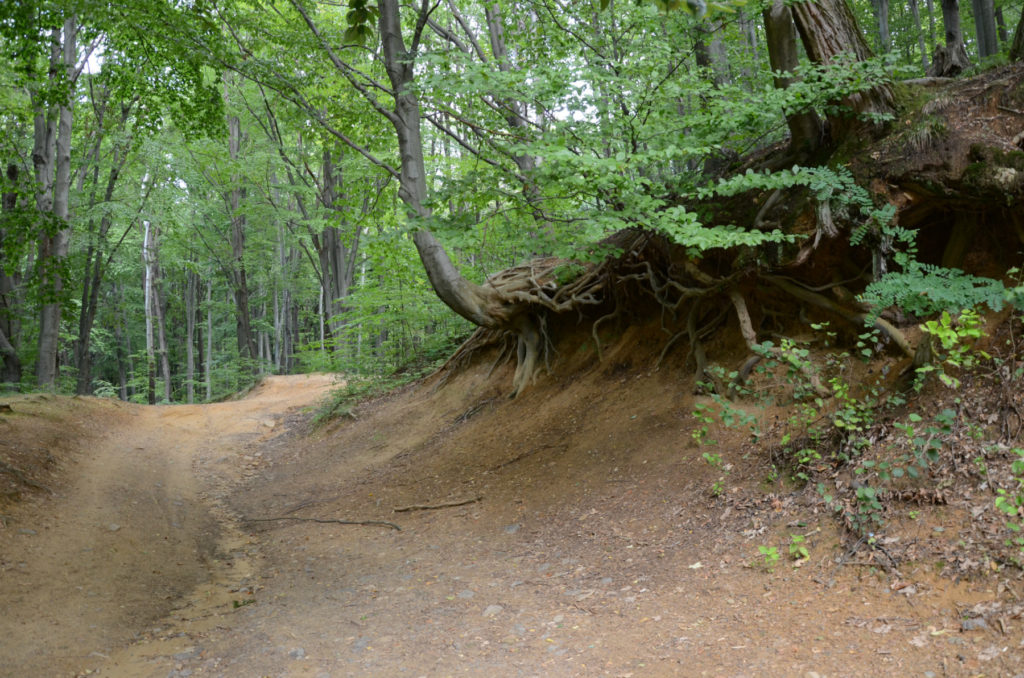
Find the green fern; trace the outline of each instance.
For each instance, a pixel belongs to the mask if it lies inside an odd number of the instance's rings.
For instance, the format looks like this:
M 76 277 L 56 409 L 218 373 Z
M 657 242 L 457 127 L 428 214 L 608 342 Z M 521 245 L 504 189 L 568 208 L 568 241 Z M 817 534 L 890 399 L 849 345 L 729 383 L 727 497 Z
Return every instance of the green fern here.
M 914 262 L 906 271 L 889 273 L 869 285 L 861 296 L 862 300 L 879 310 L 895 305 L 908 312 L 918 315 L 927 315 L 943 311 L 954 312 L 967 308 L 974 308 L 984 304 L 997 311 L 1003 307 L 1008 292 L 1000 281 L 967 274 L 959 270 Z

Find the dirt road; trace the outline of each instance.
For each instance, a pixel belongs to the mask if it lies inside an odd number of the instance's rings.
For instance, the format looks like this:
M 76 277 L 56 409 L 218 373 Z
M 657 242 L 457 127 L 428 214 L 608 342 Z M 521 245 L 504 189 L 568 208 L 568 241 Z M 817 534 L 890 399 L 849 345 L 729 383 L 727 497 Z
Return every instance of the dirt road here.
M 504 382 L 481 365 L 436 391 L 428 384 L 362 407 L 324 430 L 312 432 L 300 411 L 329 389 L 329 377 L 274 377 L 241 401 L 201 406 L 143 407 L 96 401 L 16 401 L 0 428 L 15 433 L 30 421 L 69 441 L 61 485 L 7 510 L 0 540 L 0 673 L 11 678 L 96 675 L 114 678 L 444 676 L 1015 676 L 1024 664 L 1022 585 L 1014 570 L 959 583 L 937 575 L 929 544 L 956 536 L 971 516 L 953 507 L 918 507 L 885 544 L 901 560 L 895 569 L 869 553 L 849 551 L 812 493 L 784 487 L 766 493 L 760 462 L 735 455 L 724 496 L 710 497 L 707 489 L 719 477 L 691 443 L 682 387 L 668 375 L 580 376 L 535 387 L 512 402 L 503 397 Z M 793 534 L 804 535 L 809 558 L 797 562 L 786 552 Z M 769 563 L 758 548 L 772 545 L 780 555 Z
M 73 405 L 66 416 L 77 417 L 84 445 L 66 460 L 68 483 L 53 495 L 23 508 L 0 534 L 0 602 L 0 675 L 16 678 L 75 675 L 99 668 L 126 646 L 148 636 L 179 641 L 199 621 L 230 608 L 248 572 L 246 541 L 220 503 L 226 487 L 259 457 L 245 456 L 281 429 L 288 414 L 318 401 L 334 381 L 330 376 L 274 377 L 244 400 L 200 406 L 142 407 L 92 401 L 78 416 Z M 14 412 L 43 418 L 46 403 L 31 399 L 9 401 Z M 143 676 L 150 671 L 123 661 L 121 669 L 103 668 L 103 675 Z M 188 643 L 165 641 L 161 649 L 171 651 Z

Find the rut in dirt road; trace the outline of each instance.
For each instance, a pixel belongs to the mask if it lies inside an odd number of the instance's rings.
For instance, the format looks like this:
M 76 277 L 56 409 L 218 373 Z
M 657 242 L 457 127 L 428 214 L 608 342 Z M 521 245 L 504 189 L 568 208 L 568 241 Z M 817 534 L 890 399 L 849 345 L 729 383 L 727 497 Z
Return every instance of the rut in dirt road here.
M 242 401 L 198 406 L 145 407 L 101 401 L 64 401 L 67 419 L 79 418 L 88 434 L 68 443 L 79 447 L 69 458 L 65 482 L 52 497 L 14 507 L 8 528 L 0 533 L 0 677 L 76 675 L 93 669 L 148 630 L 168 625 L 161 620 L 173 610 L 187 608 L 195 592 L 216 579 L 232 557 L 224 549 L 235 531 L 226 515 L 210 498 L 212 478 L 199 478 L 194 470 L 201 459 L 210 468 L 235 468 L 247 448 L 270 436 L 287 410 L 313 404 L 333 382 L 331 376 L 272 378 Z M 12 409 L 26 417 L 45 416 L 27 400 L 12 400 Z

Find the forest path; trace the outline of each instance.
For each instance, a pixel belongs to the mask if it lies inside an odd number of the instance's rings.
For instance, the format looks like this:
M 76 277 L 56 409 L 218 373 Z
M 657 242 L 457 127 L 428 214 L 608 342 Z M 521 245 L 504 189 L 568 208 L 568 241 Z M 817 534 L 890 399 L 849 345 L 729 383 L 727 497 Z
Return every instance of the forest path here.
M 935 676 L 1018 675 L 1024 659 L 1020 578 L 994 575 L 960 583 L 938 576 L 926 545 L 939 534 L 955 540 L 971 519 L 953 506 L 915 506 L 888 549 L 904 549 L 899 572 L 888 572 L 880 553 L 851 552 L 811 491 L 764 492 L 763 466 L 738 454 L 740 437 L 720 439 L 720 449 L 735 461 L 724 496 L 708 497 L 718 472 L 700 459 L 703 448 L 692 446 L 678 379 L 643 371 L 612 379 L 605 374 L 548 381 L 510 402 L 483 364 L 438 390 L 429 381 L 367 404 L 314 433 L 301 410 L 330 390 L 331 376 L 272 377 L 242 400 L 198 406 L 142 407 L 89 399 L 12 400 L 14 414 L 0 416 L 0 441 L 10 448 L 34 421 L 36 440 L 65 439 L 67 463 L 55 496 L 36 495 L 3 511 L 0 544 L 0 677 L 101 676 L 108 678 L 297 678 L 481 676 Z M 809 559 L 794 563 L 786 547 L 795 533 L 805 535 Z M 776 545 L 780 561 L 770 564 L 758 553 L 760 545 Z M 334 524 L 341 521 L 388 521 L 399 526 Z M 988 618 L 969 618 L 975 608 Z
M 0 676 L 14 678 L 83 675 L 106 663 L 102 676 L 143 676 L 153 670 L 146 657 L 153 654 L 187 652 L 189 636 L 231 610 L 249 570 L 245 539 L 217 500 L 244 470 L 244 452 L 278 433 L 283 416 L 316 403 L 335 381 L 330 375 L 271 377 L 242 400 L 211 404 L 150 407 L 91 403 L 84 407 L 86 421 L 78 421 L 98 434 L 81 440 L 66 484 L 52 498 L 19 507 L 7 529 L 0 532 Z M 37 400 L 8 400 L 15 413 L 46 419 Z

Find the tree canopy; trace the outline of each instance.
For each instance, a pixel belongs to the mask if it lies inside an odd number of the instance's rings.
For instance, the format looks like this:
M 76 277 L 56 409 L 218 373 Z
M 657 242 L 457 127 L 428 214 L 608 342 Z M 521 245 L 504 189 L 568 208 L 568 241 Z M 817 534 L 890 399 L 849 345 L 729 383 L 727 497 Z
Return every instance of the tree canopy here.
M 137 0 L 116 5 L 98 0 L 8 2 L 0 12 L 0 118 L 4 164 L 0 221 L 0 382 L 154 402 L 217 398 L 263 373 L 314 370 L 381 373 L 434 366 L 476 329 L 515 342 L 519 365 L 512 391 L 524 389 L 542 363 L 552 316 L 593 310 L 595 323 L 617 311 L 616 289 L 632 281 L 684 322 L 703 299 L 719 298 L 732 308 L 749 341 L 749 287 L 756 281 L 857 322 L 875 323 L 901 350 L 913 352 L 882 310 L 900 301 L 893 288 L 954 290 L 915 312 L 1005 299 L 999 280 L 969 276 L 961 270 L 969 229 L 952 217 L 938 255 L 917 234 L 932 189 L 874 190 L 869 182 L 892 169 L 858 154 L 868 141 L 898 137 L 925 156 L 945 130 L 918 90 L 972 74 L 1020 60 L 1024 22 L 1019 1 L 932 4 L 829 0 L 714 3 L 526 0 L 511 3 L 277 0 Z M 862 300 L 843 306 L 789 279 L 836 254 L 822 242 L 861 248 L 871 265 L 858 290 Z M 974 149 L 974 197 L 1000 190 L 1010 214 L 1022 196 L 1019 181 L 992 168 L 1024 172 L 1011 148 L 985 144 Z M 931 177 L 967 193 L 967 163 L 956 177 Z M 998 104 L 1019 112 L 1024 102 Z

